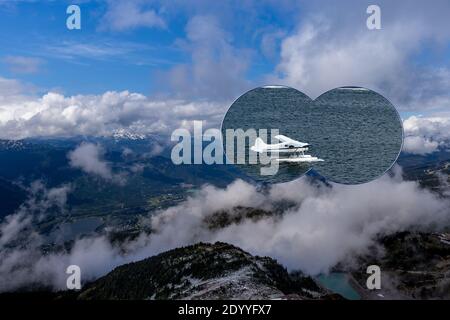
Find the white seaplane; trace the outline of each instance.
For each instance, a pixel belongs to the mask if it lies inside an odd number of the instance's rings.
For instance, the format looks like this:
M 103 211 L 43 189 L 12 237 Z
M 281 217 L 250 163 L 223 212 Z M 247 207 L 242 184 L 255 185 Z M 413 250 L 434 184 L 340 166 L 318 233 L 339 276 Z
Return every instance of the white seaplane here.
M 282 153 L 286 153 L 288 157 L 279 157 L 273 158 L 277 161 L 282 162 L 294 163 L 299 162 L 313 162 L 324 161 L 324 160 L 304 153 L 308 151 L 310 144 L 297 141 L 283 135 L 277 135 L 273 137 L 281 143 L 273 144 L 266 144 L 262 139 L 258 137 L 255 141 L 255 145 L 250 148 L 253 151 L 258 153 L 269 152 L 278 154 Z

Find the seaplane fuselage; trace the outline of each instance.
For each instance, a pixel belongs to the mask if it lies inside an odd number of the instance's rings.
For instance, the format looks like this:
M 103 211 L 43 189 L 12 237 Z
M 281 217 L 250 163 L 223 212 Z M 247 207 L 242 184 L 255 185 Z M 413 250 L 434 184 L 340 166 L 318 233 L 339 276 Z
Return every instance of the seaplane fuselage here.
M 278 135 L 274 137 L 274 138 L 282 142 L 275 144 L 266 144 L 262 139 L 258 137 L 255 141 L 255 143 L 250 149 L 255 152 L 261 153 L 266 152 L 270 152 L 273 156 L 273 153 L 291 153 L 288 158 L 282 158 L 276 157 L 275 160 L 282 162 L 310 162 L 323 161 L 323 160 L 304 153 L 306 151 L 308 151 L 310 144 L 294 140 L 283 135 Z

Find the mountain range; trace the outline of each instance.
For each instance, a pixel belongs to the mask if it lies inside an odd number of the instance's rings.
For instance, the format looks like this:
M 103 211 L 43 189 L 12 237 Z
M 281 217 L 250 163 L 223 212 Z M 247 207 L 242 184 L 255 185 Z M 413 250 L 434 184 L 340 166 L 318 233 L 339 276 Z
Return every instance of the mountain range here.
M 40 231 L 49 236 L 48 250 L 52 250 L 52 234 L 61 232 L 63 226 L 73 228 L 67 241 L 90 234 L 104 233 L 105 228 L 116 230 L 108 233 L 112 241 L 123 241 L 138 235 L 143 229 L 138 223 L 140 217 L 181 202 L 205 184 L 225 187 L 237 178 L 252 181 L 235 167 L 222 165 L 200 166 L 174 165 L 170 159 L 170 150 L 153 137 L 117 132 L 114 136 L 95 138 L 78 137 L 67 139 L 29 139 L 17 141 L 0 140 L 0 219 L 16 211 L 29 196 L 29 186 L 34 181 L 41 181 L 49 188 L 68 184 L 72 188 L 67 200 L 68 215 L 50 215 L 40 222 Z M 332 292 L 317 280 L 298 272 L 290 272 L 271 258 L 254 256 L 232 245 L 224 243 L 199 243 L 191 246 L 174 249 L 146 259 L 118 267 L 106 275 L 84 286 L 80 292 L 51 294 L 49 298 L 90 299 L 216 299 L 220 298 L 263 299 L 342 299 L 340 295 Z M 381 266 L 388 276 L 383 279 L 385 290 L 379 295 L 392 298 L 449 298 L 450 235 L 443 233 L 429 233 L 406 231 L 378 238 L 377 244 L 386 252 L 382 256 L 375 248 L 370 254 L 356 257 L 359 266 L 375 263 Z M 422 187 L 430 189 L 444 197 L 448 196 L 448 177 L 450 173 L 450 151 L 442 150 L 428 155 L 401 154 L 397 162 L 402 168 L 405 179 L 418 181 Z M 68 155 L 83 143 L 92 143 L 102 148 L 102 159 L 114 174 L 122 173 L 126 180 L 125 184 L 118 184 L 87 173 L 71 165 Z M 218 211 L 206 221 L 210 229 L 217 229 L 249 219 L 256 220 L 279 213 L 248 207 L 236 207 L 229 211 Z M 343 273 L 362 298 L 377 299 L 381 296 L 365 290 L 365 275 L 360 269 L 338 266 L 332 271 Z M 93 217 L 96 221 L 89 228 L 72 227 Z M 312 171 L 312 179 L 325 180 Z

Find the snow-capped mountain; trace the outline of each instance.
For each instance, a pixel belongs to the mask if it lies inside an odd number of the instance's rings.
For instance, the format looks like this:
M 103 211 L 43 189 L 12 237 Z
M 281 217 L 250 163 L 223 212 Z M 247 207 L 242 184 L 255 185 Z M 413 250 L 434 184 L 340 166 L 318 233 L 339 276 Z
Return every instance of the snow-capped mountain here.
M 0 149 L 5 150 L 20 150 L 24 148 L 25 146 L 25 144 L 23 140 L 0 140 Z
M 105 276 L 85 286 L 79 295 L 78 299 L 310 299 L 341 298 L 320 286 L 311 278 L 302 274 L 290 274 L 272 258 L 254 256 L 237 247 L 226 243 L 217 242 L 213 244 L 202 243 L 180 248 L 174 249 L 140 261 L 120 266 Z
M 118 129 L 113 132 L 112 137 L 117 140 L 123 140 L 121 139 L 132 140 L 142 140 L 146 138 L 147 136 L 144 134 L 136 133 L 128 131 L 122 128 L 120 129 Z

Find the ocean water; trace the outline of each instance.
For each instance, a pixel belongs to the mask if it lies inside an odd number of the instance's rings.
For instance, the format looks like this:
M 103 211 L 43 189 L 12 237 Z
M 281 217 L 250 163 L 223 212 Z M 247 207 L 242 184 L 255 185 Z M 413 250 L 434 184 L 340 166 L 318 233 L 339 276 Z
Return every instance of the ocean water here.
M 398 113 L 389 101 L 375 92 L 361 88 L 338 88 L 325 93 L 313 101 L 307 96 L 295 89 L 284 87 L 262 87 L 247 92 L 234 102 L 225 116 L 222 126 L 222 134 L 227 129 L 278 129 L 279 133 L 300 141 L 311 144 L 308 154 L 325 160 L 321 162 L 295 164 L 281 163 L 277 174 L 270 176 L 261 176 L 260 171 L 261 165 L 237 165 L 243 172 L 258 181 L 271 183 L 286 182 L 297 178 L 312 168 L 331 181 L 347 184 L 357 184 L 367 182 L 379 177 L 393 165 L 401 149 L 403 136 L 402 124 Z M 248 164 L 249 148 L 255 142 L 247 140 L 245 156 Z M 226 156 L 237 161 L 236 154 Z M 267 141 L 271 141 L 270 132 Z

